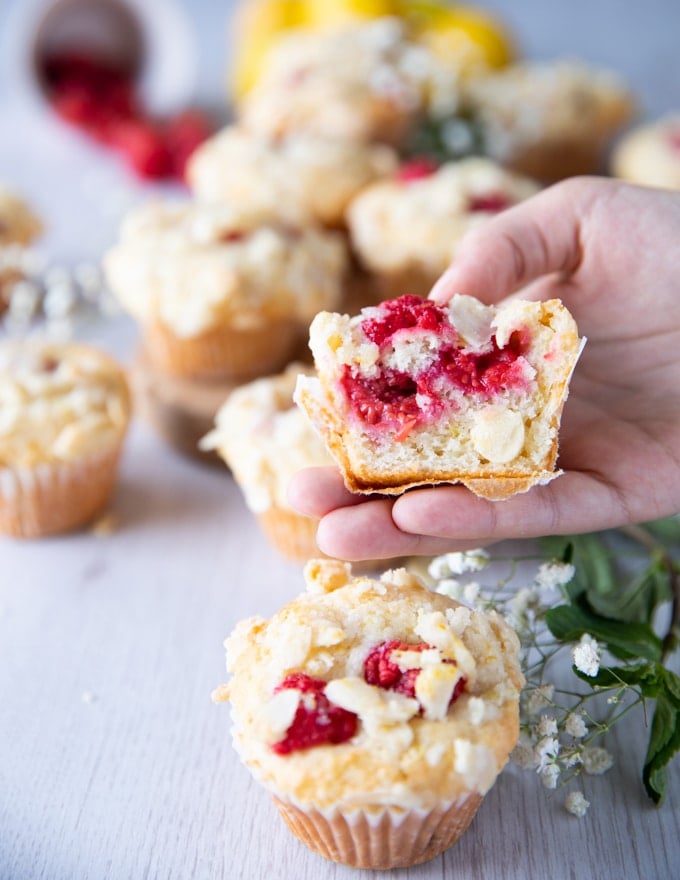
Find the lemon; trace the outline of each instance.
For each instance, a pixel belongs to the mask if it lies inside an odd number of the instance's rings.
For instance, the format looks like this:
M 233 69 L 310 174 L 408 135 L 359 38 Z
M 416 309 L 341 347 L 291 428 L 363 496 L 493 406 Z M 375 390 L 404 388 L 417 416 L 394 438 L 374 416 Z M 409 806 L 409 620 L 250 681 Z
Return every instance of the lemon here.
M 308 0 L 307 7 L 307 22 L 310 26 L 321 28 L 333 26 L 357 19 L 370 19 L 399 14 L 399 0 Z
M 230 84 L 233 95 L 238 99 L 251 89 L 260 75 L 266 56 L 272 47 L 286 31 L 306 25 L 309 4 L 303 0 L 252 0 L 240 4 L 234 19 L 231 46 L 232 61 L 230 75 Z

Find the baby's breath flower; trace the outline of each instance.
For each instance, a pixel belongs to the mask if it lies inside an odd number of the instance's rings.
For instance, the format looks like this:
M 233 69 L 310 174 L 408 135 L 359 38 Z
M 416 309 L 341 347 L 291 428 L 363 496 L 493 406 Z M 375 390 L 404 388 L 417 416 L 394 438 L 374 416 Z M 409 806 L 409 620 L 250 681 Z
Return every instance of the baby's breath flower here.
M 543 589 L 550 590 L 567 584 L 573 577 L 575 573 L 575 568 L 571 563 L 552 562 L 540 564 L 535 580 L 538 586 Z
M 541 736 L 553 736 L 557 734 L 558 728 L 556 719 L 553 716 L 545 715 L 541 717 L 537 726 L 538 732 Z
M 600 656 L 600 647 L 595 639 L 586 632 L 581 637 L 579 643 L 572 648 L 572 656 L 574 664 L 578 670 L 590 677 L 596 676 L 599 672 Z
M 568 734 L 576 739 L 579 739 L 585 736 L 587 732 L 587 726 L 581 714 L 577 713 L 571 713 L 566 717 L 565 729 Z
M 463 597 L 466 602 L 472 605 L 477 601 L 480 591 L 480 584 L 477 582 L 469 582 L 463 589 Z
M 545 767 L 540 774 L 542 783 L 544 787 L 551 790 L 556 788 L 559 780 L 560 772 L 559 766 L 555 763 L 552 763 Z
M 445 554 L 444 558 L 449 574 L 462 574 L 468 572 L 474 572 L 483 570 L 488 564 L 489 560 L 489 553 L 481 548 L 461 552 L 453 552 Z
M 565 806 L 568 812 L 581 819 L 586 813 L 590 805 L 590 803 L 580 791 L 572 791 L 567 796 L 565 800 Z
M 554 693 L 554 685 L 550 684 L 543 684 L 530 691 L 527 701 L 527 713 L 531 716 L 537 715 L 540 711 L 551 703 Z
M 451 578 L 444 578 L 436 585 L 436 592 L 458 601 L 462 596 L 463 592 L 463 585 L 458 580 Z
M 587 747 L 582 750 L 581 755 L 584 771 L 589 775 L 600 775 L 608 771 L 614 765 L 614 759 L 610 752 L 601 747 Z
M 511 755 L 513 761 L 523 769 L 533 769 L 535 765 L 534 749 L 530 742 L 524 739 L 517 743 Z
M 538 771 L 541 772 L 558 756 L 560 749 L 560 744 L 558 738 L 551 736 L 544 736 L 535 747 L 534 752 L 535 763 Z
M 581 749 L 578 746 L 577 748 L 564 750 L 560 756 L 560 760 L 565 768 L 570 768 L 582 763 Z

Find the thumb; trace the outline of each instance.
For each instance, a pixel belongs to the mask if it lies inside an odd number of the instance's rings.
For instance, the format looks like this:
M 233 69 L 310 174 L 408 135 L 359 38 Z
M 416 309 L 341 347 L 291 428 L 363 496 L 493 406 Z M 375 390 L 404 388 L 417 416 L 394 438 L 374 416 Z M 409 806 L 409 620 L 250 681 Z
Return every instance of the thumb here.
M 572 274 L 581 262 L 581 219 L 600 190 L 601 183 L 593 178 L 575 178 L 555 185 L 511 208 L 469 233 L 461 243 L 454 261 L 432 288 L 430 298 L 443 305 L 456 293 L 465 293 L 488 303 L 496 302 L 528 283 L 546 274 L 556 272 Z

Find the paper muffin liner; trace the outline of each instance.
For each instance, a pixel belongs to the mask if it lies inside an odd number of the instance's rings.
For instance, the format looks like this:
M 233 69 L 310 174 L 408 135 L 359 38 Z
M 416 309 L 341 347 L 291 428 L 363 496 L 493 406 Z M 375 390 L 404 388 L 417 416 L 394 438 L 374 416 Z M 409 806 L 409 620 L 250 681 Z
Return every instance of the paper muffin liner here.
M 453 845 L 469 826 L 482 800 L 482 795 L 470 793 L 461 800 L 443 804 L 430 810 L 384 808 L 359 810 L 345 812 L 337 808 L 330 811 L 302 808 L 274 797 L 275 803 L 284 821 L 299 840 L 312 850 L 328 859 L 353 867 L 382 870 L 412 866 L 432 859 Z
M 45 462 L 32 467 L 0 468 L 0 532 L 14 537 L 33 538 L 72 531 L 88 523 L 106 507 L 115 486 L 123 437 L 119 443 L 71 462 Z
M 263 532 L 275 548 L 284 556 L 293 561 L 304 562 L 311 558 L 323 556 L 316 543 L 316 533 L 319 522 L 317 518 L 305 516 L 284 508 L 273 506 L 257 514 L 257 520 Z
M 294 321 L 282 320 L 247 329 L 216 328 L 193 337 L 179 338 L 159 323 L 145 326 L 143 332 L 145 349 L 153 366 L 171 376 L 232 380 L 242 382 L 280 371 L 291 358 L 299 337 L 299 327 Z

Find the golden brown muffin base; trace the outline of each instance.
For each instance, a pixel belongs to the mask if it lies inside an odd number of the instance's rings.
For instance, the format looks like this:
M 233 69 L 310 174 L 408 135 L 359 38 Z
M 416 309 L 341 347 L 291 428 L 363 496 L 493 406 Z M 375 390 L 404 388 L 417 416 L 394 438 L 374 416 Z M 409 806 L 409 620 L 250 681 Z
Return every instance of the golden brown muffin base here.
M 415 865 L 432 859 L 453 845 L 469 826 L 482 800 L 480 795 L 472 792 L 461 805 L 447 806 L 433 809 L 425 814 L 415 811 L 397 814 L 385 809 L 379 819 L 363 811 L 346 815 L 338 810 L 330 818 L 315 809 L 304 810 L 274 798 L 275 803 L 284 821 L 299 840 L 312 850 L 328 859 L 353 867 L 384 870 Z
M 291 320 L 281 320 L 253 328 L 238 330 L 230 328 L 217 328 L 194 337 L 179 338 L 159 322 L 145 326 L 143 332 L 144 344 L 149 360 L 156 369 L 171 376 L 212 380 L 231 380 L 235 382 L 242 382 L 279 371 L 291 359 L 299 334 L 298 326 Z

